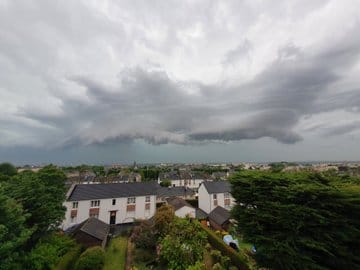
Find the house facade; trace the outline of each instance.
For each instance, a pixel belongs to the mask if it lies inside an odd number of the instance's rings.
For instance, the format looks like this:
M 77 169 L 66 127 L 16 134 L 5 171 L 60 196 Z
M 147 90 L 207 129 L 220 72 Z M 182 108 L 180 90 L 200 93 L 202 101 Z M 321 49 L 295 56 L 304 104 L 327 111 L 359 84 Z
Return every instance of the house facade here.
M 197 192 L 197 191 L 199 187 L 202 182 L 207 181 L 202 175 L 196 173 L 192 173 L 184 172 L 179 174 L 175 172 L 169 172 L 167 173 L 161 173 L 158 178 L 158 181 L 159 185 L 162 181 L 166 180 L 171 182 L 171 186 L 174 187 L 185 187 L 193 189 Z
M 208 214 L 218 206 L 220 206 L 228 210 L 230 210 L 235 203 L 234 199 L 231 195 L 231 184 L 227 181 L 204 181 L 200 186 L 198 190 L 198 196 L 199 208 Z
M 157 183 L 109 183 L 107 184 L 80 184 L 72 186 L 67 194 L 67 198 L 63 205 L 66 207 L 66 212 L 62 227 L 65 230 L 74 225 L 82 222 L 91 217 L 97 218 L 107 224 L 113 225 L 114 224 L 130 223 L 137 219 L 149 219 L 155 214 L 156 208 L 156 203 Z

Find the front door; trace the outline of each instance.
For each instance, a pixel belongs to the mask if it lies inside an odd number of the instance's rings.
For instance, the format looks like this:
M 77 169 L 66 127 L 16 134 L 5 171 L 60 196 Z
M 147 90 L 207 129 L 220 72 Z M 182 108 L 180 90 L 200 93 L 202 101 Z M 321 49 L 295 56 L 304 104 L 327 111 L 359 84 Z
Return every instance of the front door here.
M 116 224 L 116 211 L 110 211 L 110 225 L 115 224 Z

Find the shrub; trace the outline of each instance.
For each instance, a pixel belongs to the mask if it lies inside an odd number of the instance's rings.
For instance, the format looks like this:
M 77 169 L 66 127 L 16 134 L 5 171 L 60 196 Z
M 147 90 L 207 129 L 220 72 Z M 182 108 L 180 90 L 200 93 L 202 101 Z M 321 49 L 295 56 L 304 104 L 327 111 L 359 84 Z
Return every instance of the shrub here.
M 101 270 L 104 264 L 105 256 L 104 250 L 100 247 L 96 246 L 97 247 L 93 247 L 89 248 L 82 253 L 76 265 L 75 269 L 78 270 Z
M 212 270 L 224 270 L 226 269 L 222 267 L 220 263 L 217 263 L 213 265 Z
M 75 245 L 74 241 L 63 235 L 53 234 L 41 239 L 37 244 L 31 251 L 29 255 L 27 256 L 26 261 L 24 268 L 29 269 L 53 269 L 59 262 L 60 258 L 74 247 Z
M 212 256 L 213 261 L 217 263 L 217 262 L 221 262 L 221 258 L 222 256 L 220 251 L 218 250 L 213 250 L 210 252 L 211 258 Z
M 229 269 L 231 260 L 230 259 L 229 257 L 225 256 L 221 256 L 220 261 L 221 261 L 221 265 L 226 269 Z
M 203 226 L 202 225 L 203 230 L 207 233 L 209 243 L 215 248 L 219 250 L 225 255 L 229 257 L 234 265 L 236 265 L 242 270 L 248 270 L 249 268 L 247 264 L 247 259 L 240 253 L 238 253 L 234 250 L 225 244 L 222 239 L 217 236 L 214 232 L 207 228 Z
M 197 261 L 195 265 L 190 266 L 185 270 L 202 270 L 206 269 L 204 263 L 200 261 Z
M 77 245 L 74 247 L 63 256 L 60 260 L 58 264 L 54 269 L 55 270 L 63 270 L 72 269 L 76 261 L 79 257 L 82 251 L 82 247 L 79 245 Z
M 149 221 L 143 221 L 140 225 L 135 228 L 134 229 L 132 237 L 132 240 L 137 248 L 148 249 L 154 249 L 156 246 L 157 237 L 154 228 Z

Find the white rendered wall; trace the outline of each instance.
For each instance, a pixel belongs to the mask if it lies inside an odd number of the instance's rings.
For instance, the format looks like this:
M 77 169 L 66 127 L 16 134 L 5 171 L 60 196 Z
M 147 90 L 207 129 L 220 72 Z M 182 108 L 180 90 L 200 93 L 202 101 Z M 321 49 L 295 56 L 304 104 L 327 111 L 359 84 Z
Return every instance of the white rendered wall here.
M 175 210 L 175 215 L 179 217 L 183 218 L 187 216 L 189 216 L 193 218 L 195 218 L 195 209 L 191 207 L 187 206 L 186 206 L 179 208 L 176 212 Z
M 201 185 L 198 191 L 198 204 L 200 209 L 207 213 L 211 213 L 210 212 L 211 196 L 210 195 L 207 191 L 203 184 Z
M 235 203 L 235 201 L 229 192 L 230 206 L 225 206 L 225 198 L 224 193 L 215 193 L 217 198 L 217 205 L 214 205 L 214 194 L 209 194 L 204 186 L 205 185 L 201 185 L 198 192 L 198 198 L 199 208 L 203 210 L 205 212 L 209 214 L 210 212 L 218 206 L 220 206 L 228 210 L 230 210 Z
M 156 196 L 151 194 L 150 199 L 150 209 L 145 211 L 145 203 L 146 196 L 142 196 L 136 197 L 136 204 L 135 211 L 128 212 L 126 209 L 127 207 L 127 197 L 119 198 L 100 199 L 99 214 L 99 220 L 109 224 L 110 220 L 110 211 L 116 211 L 116 224 L 127 223 L 132 222 L 136 219 L 148 219 L 152 217 L 155 213 L 156 209 Z M 73 210 L 72 206 L 73 202 L 71 201 L 66 201 L 63 205 L 67 208 L 64 221 L 62 225 L 64 230 L 76 224 L 80 223 L 89 218 L 89 212 L 90 208 L 91 200 L 85 200 L 83 201 L 78 201 L 77 215 L 74 221 L 75 222 L 71 222 L 71 210 Z M 116 204 L 112 205 L 112 199 L 116 199 Z

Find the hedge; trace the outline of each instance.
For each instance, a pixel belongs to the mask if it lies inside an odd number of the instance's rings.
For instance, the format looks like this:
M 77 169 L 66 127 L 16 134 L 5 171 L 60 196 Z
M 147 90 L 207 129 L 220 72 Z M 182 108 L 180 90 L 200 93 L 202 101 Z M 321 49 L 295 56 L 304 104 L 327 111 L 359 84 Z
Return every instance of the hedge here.
M 58 264 L 54 269 L 55 270 L 64 270 L 73 269 L 76 261 L 80 255 L 82 251 L 82 247 L 79 245 L 77 245 L 74 247 L 63 256 L 60 260 Z
M 75 270 L 101 270 L 103 267 L 105 259 L 105 254 L 104 250 L 100 247 L 99 246 L 95 246 L 89 248 L 82 253 L 76 264 Z
M 228 256 L 231 260 L 233 264 L 237 266 L 240 270 L 249 270 L 248 261 L 246 257 L 242 254 L 237 252 L 223 242 L 223 240 L 218 237 L 215 232 L 204 226 L 202 226 L 202 227 L 207 234 L 209 243 L 215 248 L 221 251 L 223 255 Z

